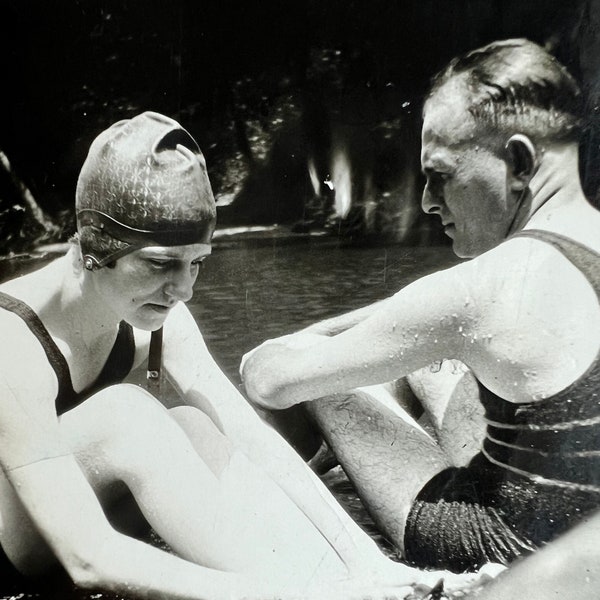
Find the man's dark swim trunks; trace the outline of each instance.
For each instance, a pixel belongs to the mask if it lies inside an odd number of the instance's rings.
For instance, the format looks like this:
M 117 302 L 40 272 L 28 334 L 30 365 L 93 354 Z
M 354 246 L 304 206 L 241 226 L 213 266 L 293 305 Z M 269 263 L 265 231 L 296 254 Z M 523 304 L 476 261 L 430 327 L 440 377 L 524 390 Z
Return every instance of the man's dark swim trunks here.
M 406 558 L 417 565 L 448 569 L 459 572 L 475 568 L 491 561 L 505 564 L 536 549 L 573 525 L 586 514 L 600 507 L 600 353 L 584 375 L 560 393 L 538 402 L 515 404 L 506 401 L 480 385 L 481 400 L 486 411 L 487 433 L 482 450 L 467 467 L 446 469 L 429 481 L 420 492 L 408 516 L 405 534 Z M 547 232 L 526 230 L 517 235 L 533 237 L 551 243 L 586 276 L 600 299 L 600 256 L 588 248 L 561 236 Z

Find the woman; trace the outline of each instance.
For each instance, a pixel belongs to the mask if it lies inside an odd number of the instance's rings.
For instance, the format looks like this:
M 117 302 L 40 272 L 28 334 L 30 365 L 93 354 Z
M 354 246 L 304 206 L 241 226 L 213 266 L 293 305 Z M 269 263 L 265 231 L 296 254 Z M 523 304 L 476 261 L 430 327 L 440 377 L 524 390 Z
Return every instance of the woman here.
M 184 303 L 190 299 L 201 264 L 210 255 L 216 210 L 202 154 L 192 137 L 173 120 L 149 112 L 110 127 L 93 142 L 79 178 L 76 199 L 78 235 L 66 255 L 36 272 L 0 285 L 0 326 L 5 342 L 0 350 L 0 539 L 5 561 L 25 576 L 42 576 L 59 563 L 78 586 L 148 597 L 199 598 L 255 598 L 385 594 L 384 585 L 406 585 L 415 579 L 415 571 L 384 558 L 373 542 L 348 517 L 290 447 L 256 415 L 212 360 L 195 322 Z M 161 370 L 182 399 L 182 405 L 169 410 L 140 386 L 125 383 L 129 374 L 149 360 L 150 382 L 159 380 Z M 138 524 L 149 524 L 173 549 L 173 555 L 135 537 Z

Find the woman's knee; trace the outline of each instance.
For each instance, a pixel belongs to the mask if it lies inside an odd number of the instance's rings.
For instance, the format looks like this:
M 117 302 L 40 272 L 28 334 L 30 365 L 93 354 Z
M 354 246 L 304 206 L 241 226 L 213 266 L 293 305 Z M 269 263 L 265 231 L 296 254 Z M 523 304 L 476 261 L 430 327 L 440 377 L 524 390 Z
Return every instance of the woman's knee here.
M 128 418 L 131 414 L 135 414 L 154 410 L 161 412 L 166 412 L 165 407 L 151 394 L 146 390 L 138 385 L 126 383 L 122 383 L 116 385 L 110 386 L 99 391 L 84 402 L 81 406 L 82 409 L 88 408 L 93 411 L 101 410 L 105 411 L 109 411 L 117 418 L 123 417 Z
M 223 470 L 229 463 L 230 458 L 233 453 L 233 446 L 229 440 L 217 427 L 210 417 L 200 410 L 189 406 L 179 406 L 169 410 L 169 414 L 187 435 L 197 453 L 215 475 L 219 476 Z
M 85 429 L 89 426 L 93 426 L 100 433 L 105 429 L 109 430 L 122 423 L 132 424 L 132 419 L 147 414 L 154 414 L 167 411 L 164 407 L 155 397 L 139 386 L 132 384 L 119 384 L 102 389 L 91 396 L 81 404 L 65 413 L 60 418 L 61 426 L 65 429 Z
M 179 444 L 190 444 L 180 428 L 174 421 L 167 410 L 150 394 L 138 386 L 127 384 L 123 384 L 104 389 L 61 417 L 61 426 L 74 452 L 83 463 L 91 462 L 95 465 L 103 461 L 116 464 L 137 466 Z

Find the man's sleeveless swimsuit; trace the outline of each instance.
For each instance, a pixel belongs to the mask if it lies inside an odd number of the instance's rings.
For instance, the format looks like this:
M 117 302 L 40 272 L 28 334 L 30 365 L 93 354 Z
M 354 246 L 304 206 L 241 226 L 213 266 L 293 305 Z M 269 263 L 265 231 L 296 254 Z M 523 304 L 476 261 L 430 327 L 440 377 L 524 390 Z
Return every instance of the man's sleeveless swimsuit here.
M 480 384 L 481 400 L 486 412 L 487 432 L 481 452 L 466 467 L 446 469 L 430 480 L 420 492 L 408 516 L 405 534 L 406 558 L 417 565 L 448 569 L 458 572 L 475 568 L 491 561 L 505 564 L 536 549 L 573 525 L 587 513 L 600 507 L 600 351 L 586 373 L 558 394 L 537 402 L 514 404 L 499 397 Z M 513 237 L 531 237 L 552 244 L 586 276 L 600 300 L 600 255 L 568 238 L 540 230 L 524 230 Z

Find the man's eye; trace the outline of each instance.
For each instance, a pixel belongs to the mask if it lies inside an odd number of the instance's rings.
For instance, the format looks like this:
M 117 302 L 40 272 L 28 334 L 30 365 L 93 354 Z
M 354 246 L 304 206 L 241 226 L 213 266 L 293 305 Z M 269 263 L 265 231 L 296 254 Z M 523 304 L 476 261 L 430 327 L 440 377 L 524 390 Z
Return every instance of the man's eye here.
M 204 262 L 205 262 L 204 258 L 203 258 L 193 261 L 192 262 L 192 266 L 199 267 L 199 268 L 204 267 Z

